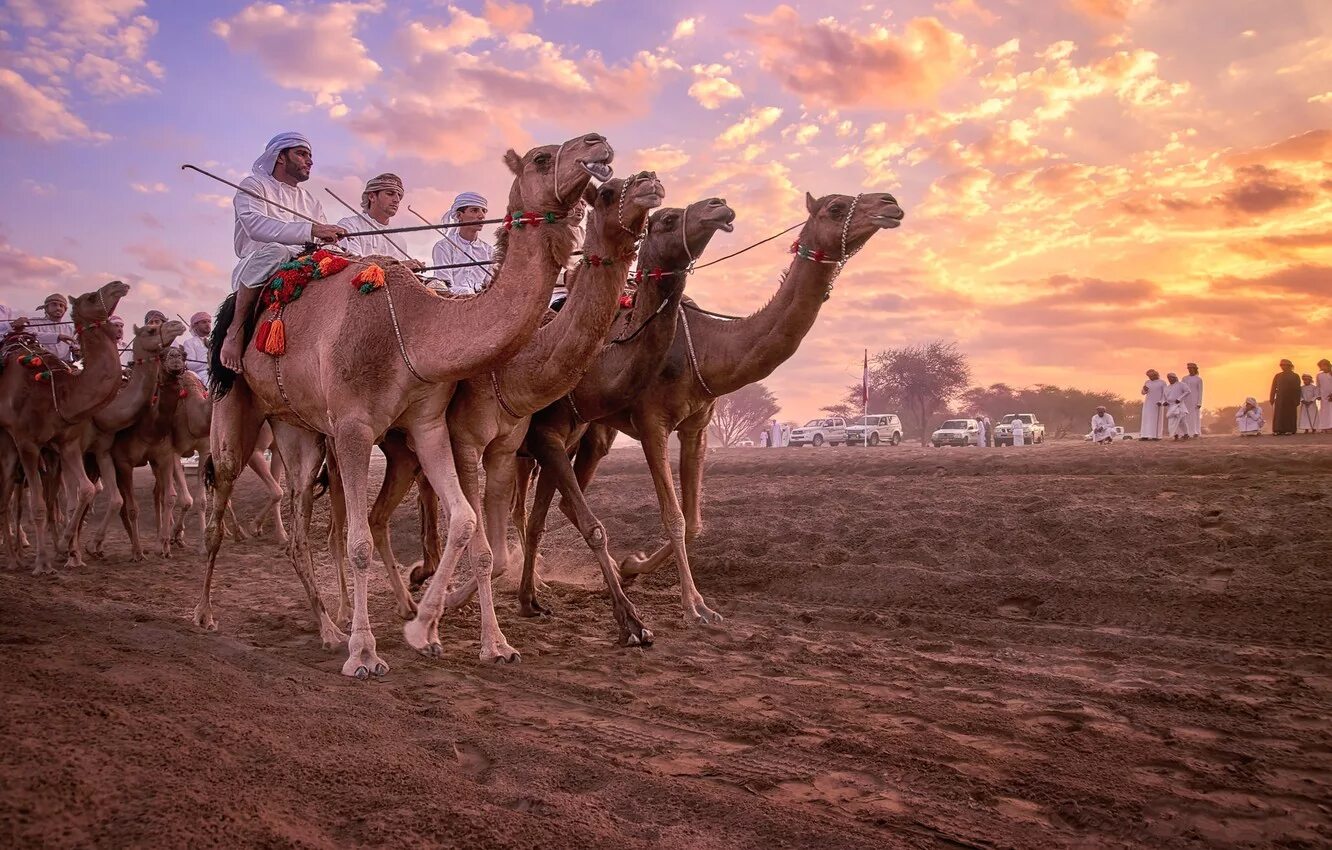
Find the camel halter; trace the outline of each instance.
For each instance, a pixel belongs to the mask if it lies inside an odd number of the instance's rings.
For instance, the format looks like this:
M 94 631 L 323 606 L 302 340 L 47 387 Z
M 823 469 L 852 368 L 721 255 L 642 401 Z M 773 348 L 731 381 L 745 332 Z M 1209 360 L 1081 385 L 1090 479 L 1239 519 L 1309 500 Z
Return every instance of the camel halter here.
M 799 258 L 818 263 L 836 266 L 826 285 L 824 300 L 826 301 L 831 295 L 835 281 L 847 263 L 861 248 L 849 252 L 848 247 L 850 225 L 857 206 L 863 195 L 859 194 L 853 198 L 841 231 L 840 244 L 841 250 L 839 258 L 828 257 L 822 249 L 811 249 L 798 240 L 790 247 L 790 252 Z
M 688 359 L 695 377 L 706 394 L 710 397 L 716 398 L 716 394 L 709 388 L 701 373 L 694 347 L 686 313 L 682 304 L 679 308 L 679 318 L 684 331 Z
M 560 173 L 559 168 L 560 158 L 563 148 L 568 142 L 567 141 L 558 147 L 555 155 L 554 166 L 554 182 L 556 205 L 562 207 L 563 201 L 560 186 Z

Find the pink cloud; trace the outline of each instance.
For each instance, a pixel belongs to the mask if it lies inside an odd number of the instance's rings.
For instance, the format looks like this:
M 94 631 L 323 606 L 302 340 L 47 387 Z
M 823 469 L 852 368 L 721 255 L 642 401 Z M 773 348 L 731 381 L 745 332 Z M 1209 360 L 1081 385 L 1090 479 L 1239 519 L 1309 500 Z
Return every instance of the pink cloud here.
M 9 68 L 0 68 L 0 134 L 47 142 L 74 141 L 106 142 L 111 138 L 108 134 L 92 129 L 60 100 L 29 84 L 22 76 Z

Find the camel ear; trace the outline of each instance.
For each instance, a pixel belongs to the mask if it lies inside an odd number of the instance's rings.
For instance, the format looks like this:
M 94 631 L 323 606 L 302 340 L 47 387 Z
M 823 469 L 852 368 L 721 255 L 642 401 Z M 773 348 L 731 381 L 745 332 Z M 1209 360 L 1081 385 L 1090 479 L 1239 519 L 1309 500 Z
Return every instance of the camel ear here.
M 136 324 L 132 324 L 133 334 L 134 336 L 138 336 L 142 329 Z
M 521 174 L 522 158 L 514 149 L 510 148 L 506 152 L 504 156 L 504 161 L 512 173 L 516 176 Z
M 816 213 L 817 209 L 817 201 L 808 191 L 806 194 L 806 205 L 808 213 L 812 215 Z

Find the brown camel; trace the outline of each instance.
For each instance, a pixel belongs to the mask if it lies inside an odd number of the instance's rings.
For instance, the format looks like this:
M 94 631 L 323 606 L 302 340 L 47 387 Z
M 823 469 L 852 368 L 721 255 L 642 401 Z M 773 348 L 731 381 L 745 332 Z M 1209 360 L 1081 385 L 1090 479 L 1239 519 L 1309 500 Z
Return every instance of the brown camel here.
M 578 449 L 574 472 L 584 489 L 619 431 L 640 440 L 652 474 L 668 541 L 648 558 L 632 554 L 621 563 L 620 571 L 626 582 L 652 571 L 674 555 L 679 569 L 686 619 L 707 621 L 707 610 L 693 583 L 686 547 L 702 531 L 701 496 L 707 433 L 717 398 L 766 377 L 793 355 L 813 324 L 841 268 L 878 230 L 896 228 L 905 215 L 893 195 L 882 193 L 856 196 L 831 195 L 817 200 L 807 195 L 810 218 L 797 241 L 798 249 L 775 297 L 765 307 L 747 317 L 731 320 L 711 315 L 688 303 L 684 304 L 676 337 L 660 372 L 629 405 L 605 418 L 585 436 Z M 679 432 L 680 471 L 684 508 L 677 501 L 666 449 L 670 432 Z
M 93 292 L 75 297 L 71 311 L 83 356 L 84 368 L 77 373 L 59 369 L 50 353 L 38 352 L 43 365 L 24 365 L 20 359 L 31 356 L 22 349 L 11 347 L 3 354 L 3 369 L 0 373 L 0 427 L 8 433 L 16 452 L 0 452 L 0 508 L 8 509 L 15 477 L 15 462 L 21 464 L 28 486 L 29 504 L 34 526 L 35 561 L 34 574 L 54 573 L 47 535 L 47 511 L 40 457 L 43 448 L 92 415 L 115 396 L 120 387 L 122 371 L 117 346 L 107 319 L 130 288 L 122 282 L 114 281 Z M 68 505 L 86 504 L 96 490 L 83 469 L 81 441 L 66 438 L 57 445 L 61 460 L 60 478 Z M 77 565 L 81 558 L 67 547 L 74 530 L 70 527 L 61 536 L 56 554 L 67 553 L 67 566 Z
M 516 450 L 521 446 L 531 414 L 572 390 L 601 346 L 616 315 L 639 234 L 643 232 L 649 210 L 660 205 L 665 192 L 653 173 L 643 173 L 627 180 L 613 180 L 585 193 L 590 208 L 583 260 L 569 275 L 569 296 L 564 306 L 512 359 L 491 374 L 460 383 L 449 406 L 448 419 L 452 447 L 462 486 L 483 527 L 473 541 L 473 558 L 481 563 L 492 561 L 494 576 L 506 572 L 508 551 L 505 540 L 516 472 Z M 388 519 L 409 488 L 417 467 L 416 459 L 398 438 L 385 452 L 389 462 L 383 487 L 371 513 L 371 529 L 385 565 L 395 564 L 388 531 Z M 401 613 L 411 611 L 411 599 L 395 568 L 390 566 Z M 422 513 L 428 523 L 438 512 L 427 482 L 417 484 L 427 507 Z M 482 462 L 485 470 L 484 508 L 477 471 Z M 640 626 L 634 642 L 651 642 Z
M 533 513 L 524 523 L 522 497 L 515 502 L 517 524 L 523 529 L 524 569 L 519 591 L 520 613 L 528 617 L 548 612 L 535 598 L 534 569 L 549 502 L 557 486 L 574 507 L 575 524 L 602 565 L 623 639 L 634 633 L 623 626 L 637 622 L 610 557 L 605 531 L 580 494 L 568 457 L 589 423 L 627 405 L 656 373 L 675 333 L 675 320 L 688 272 L 706 247 L 718 226 L 693 227 L 690 222 L 710 219 L 709 210 L 721 213 L 717 221 L 727 230 L 735 215 L 718 199 L 692 204 L 687 210 L 663 210 L 652 216 L 650 233 L 660 228 L 673 234 L 655 257 L 644 251 L 638 266 L 658 285 L 640 288 L 636 319 L 625 315 L 611 330 L 612 338 L 625 340 L 624 344 L 605 346 L 575 389 L 559 402 L 534 414 L 524 445 L 524 452 L 542 466 Z M 525 483 L 528 476 L 520 471 L 519 480 Z
M 134 327 L 131 348 L 133 359 L 128 379 L 110 402 L 100 409 L 87 421 L 77 427 L 84 457 L 91 459 L 98 467 L 100 480 L 108 495 L 108 505 L 86 552 L 93 557 L 101 557 L 106 526 L 113 514 L 119 512 L 114 466 L 111 460 L 111 452 L 117 433 L 133 425 L 158 392 L 162 356 L 175 340 L 187 330 L 183 322 L 173 320 L 155 327 Z M 77 519 L 86 513 L 91 505 L 74 505 L 74 537 L 70 543 L 71 557 L 82 549 L 80 544 L 81 524 Z
M 433 487 L 449 503 L 449 541 L 440 564 L 440 580 L 431 585 L 420 604 L 424 611 L 439 610 L 453 569 L 472 536 L 477 521 L 462 492 L 450 448 L 445 415 L 455 382 L 497 368 L 525 344 L 540 323 L 556 275 L 573 249 L 566 217 L 592 176 L 609 179 L 612 150 L 603 137 L 593 134 L 519 155 L 510 150 L 504 159 L 515 175 L 507 206 L 514 225 L 502 235 L 502 260 L 491 288 L 474 298 L 442 298 L 425 288 L 404 265 L 384 258 L 371 258 L 318 282 L 285 308 L 286 352 L 277 358 L 246 346 L 244 373 L 225 396 L 215 398 L 210 442 L 215 494 L 207 528 L 208 560 L 195 622 L 212 629 L 211 578 L 221 541 L 221 522 L 237 473 L 252 451 L 262 420 L 270 419 L 288 475 L 288 488 L 298 503 L 290 553 L 328 647 L 346 639 L 326 612 L 315 585 L 308 536 L 314 479 L 323 460 L 325 439 L 331 440 L 343 488 L 354 586 L 352 628 L 343 674 L 360 678 L 387 673 L 389 667 L 377 654 L 366 607 L 371 544 L 367 512 L 367 482 L 371 449 L 392 426 L 405 430 Z M 409 645 L 434 657 L 443 651 L 436 636 L 419 617 L 404 629 Z M 352 281 L 372 261 L 384 268 L 384 286 L 365 294 Z M 498 633 L 488 581 L 480 589 L 484 635 Z M 488 563 L 477 572 L 489 575 Z

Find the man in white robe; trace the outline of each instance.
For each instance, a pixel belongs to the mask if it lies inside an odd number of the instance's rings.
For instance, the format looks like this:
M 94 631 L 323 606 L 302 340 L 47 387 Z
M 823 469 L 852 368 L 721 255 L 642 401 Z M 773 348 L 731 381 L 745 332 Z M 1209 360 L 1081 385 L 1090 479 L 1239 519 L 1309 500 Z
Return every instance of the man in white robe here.
M 360 213 L 341 218 L 336 224 L 349 232 L 377 231 L 387 228 L 405 196 L 405 187 L 400 177 L 392 173 L 383 173 L 368 181 L 361 195 Z M 359 257 L 384 256 L 404 261 L 419 268 L 420 264 L 409 256 L 397 241 L 386 235 L 372 233 L 367 235 L 348 237 L 339 242 L 339 246 L 348 253 Z
M 1332 362 L 1325 358 L 1318 362 L 1319 371 L 1316 377 L 1316 382 L 1320 404 L 1318 423 L 1319 430 L 1325 432 L 1332 431 Z
M 1237 427 L 1241 436 L 1259 436 L 1264 426 L 1264 419 L 1262 411 L 1254 397 L 1248 397 L 1243 406 L 1236 412 L 1236 419 Z
M 1304 374 L 1302 378 L 1299 424 L 1300 429 L 1307 433 L 1316 433 L 1318 422 L 1318 387 L 1314 384 L 1312 375 Z
M 1141 391 L 1143 398 L 1141 421 L 1140 440 L 1155 441 L 1161 439 L 1162 422 L 1161 418 L 1164 413 L 1166 382 L 1161 380 L 1157 370 L 1149 369 L 1146 373 L 1147 380 L 1144 384 Z
M 1168 385 L 1165 392 L 1166 413 L 1169 431 L 1174 440 L 1188 440 L 1190 436 L 1190 421 L 1191 395 L 1188 386 L 1181 382 L 1175 373 L 1167 373 Z
M 1108 413 L 1104 406 L 1097 406 L 1095 415 L 1091 418 L 1092 438 L 1093 443 L 1110 444 L 1114 442 L 1115 434 L 1115 421 L 1112 415 Z
M 983 447 L 988 446 L 990 424 L 988 419 L 983 413 L 977 413 L 975 417 L 978 426 L 977 439 L 977 447 Z
M 783 428 L 776 419 L 772 419 L 769 428 L 769 447 L 779 448 L 783 446 Z
M 447 229 L 444 236 L 434 245 L 432 253 L 432 266 L 483 262 L 488 264 L 437 270 L 435 275 L 440 284 L 431 287 L 442 289 L 454 294 L 474 294 L 486 289 L 493 276 L 493 268 L 489 263 L 494 257 L 494 247 L 480 238 L 481 225 L 474 223 L 484 220 L 488 211 L 488 201 L 476 192 L 463 192 L 456 197 L 450 209 L 443 217 L 443 223 L 464 225 Z
M 13 330 L 17 330 L 14 326 L 15 321 L 19 323 L 18 331 L 28 322 L 28 317 L 24 316 L 20 313 L 16 313 L 8 307 L 4 305 L 0 305 L 0 336 L 7 334 Z
M 107 322 L 112 326 L 114 339 L 119 352 L 119 357 L 122 367 L 131 367 L 134 363 L 134 354 L 131 343 L 125 342 L 124 321 L 119 315 L 111 315 Z
M 236 295 L 235 318 L 228 329 L 220 354 L 221 362 L 229 369 L 239 372 L 242 365 L 244 320 L 253 310 L 261 289 L 271 278 L 277 266 L 299 255 L 306 244 L 335 242 L 347 232 L 343 227 L 327 224 L 323 208 L 313 196 L 298 185 L 309 179 L 313 161 L 310 142 L 298 132 L 278 134 L 270 140 L 263 154 L 254 162 L 251 173 L 242 180 L 233 201 L 235 214 L 234 247 L 239 261 L 232 273 L 232 288 Z M 269 200 L 304 215 L 314 223 L 277 207 Z
M 581 264 L 581 255 L 574 253 L 570 257 L 565 266 L 558 274 L 549 304 L 550 309 L 557 311 L 562 307 L 568 296 L 570 277 L 575 269 Z M 569 214 L 568 219 L 571 225 L 570 229 L 573 236 L 574 251 L 581 249 L 586 236 L 586 201 L 580 199 Z
M 1015 416 L 1011 421 L 1011 430 L 1013 441 L 1013 446 L 1021 446 L 1025 445 L 1025 423 L 1021 418 Z
M 38 343 L 61 359 L 67 361 L 72 360 L 77 341 L 73 322 L 64 319 L 69 303 L 65 294 L 53 293 L 46 298 L 42 306 L 30 315 L 27 329 L 36 339 Z
M 209 356 L 208 339 L 211 332 L 211 317 L 207 312 L 200 311 L 191 316 L 190 331 L 176 344 L 185 352 L 187 368 L 203 381 L 205 388 L 209 383 Z
M 1197 364 L 1191 362 L 1186 364 L 1189 374 L 1182 378 L 1181 382 L 1187 386 L 1190 392 L 1189 407 L 1190 414 L 1189 423 L 1189 433 L 1191 437 L 1197 438 L 1201 436 L 1201 423 L 1203 396 L 1203 381 L 1199 374 L 1199 368 Z

